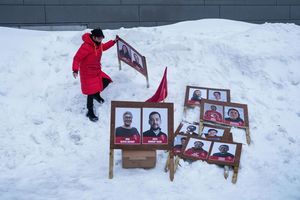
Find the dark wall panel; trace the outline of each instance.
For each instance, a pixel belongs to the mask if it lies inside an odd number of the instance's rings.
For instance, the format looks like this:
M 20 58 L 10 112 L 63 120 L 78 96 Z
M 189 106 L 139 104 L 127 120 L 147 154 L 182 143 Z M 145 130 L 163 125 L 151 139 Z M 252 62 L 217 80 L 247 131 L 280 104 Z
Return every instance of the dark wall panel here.
M 187 20 L 194 20 L 206 18 L 221 18 L 260 23 L 268 22 L 299 23 L 300 17 L 300 0 L 0 0 L 0 26 L 32 26 L 36 25 L 39 26 L 56 25 L 61 26 L 66 25 L 87 25 L 90 27 L 102 26 L 102 28 L 136 27 L 137 26 L 152 26 L 172 23 Z
M 1 5 L 0 8 L 0 23 L 6 24 L 19 23 L 45 23 L 45 16 L 44 7 L 42 6 L 17 6 L 5 5 Z
M 46 6 L 46 22 L 51 23 L 60 22 L 58 23 L 65 22 L 77 22 L 77 21 L 94 23 L 97 22 L 118 22 L 135 21 L 139 21 L 138 6 L 81 6 Z
M 219 15 L 219 7 L 217 6 L 141 6 L 140 11 L 140 17 L 141 21 L 175 21 L 190 20 L 204 18 L 215 17 Z
M 276 5 L 276 0 L 206 0 L 205 3 L 205 5 Z
M 287 6 L 221 6 L 220 12 L 221 16 L 221 18 L 231 19 L 250 20 L 270 20 L 279 19 L 277 20 L 284 19 L 289 19 L 289 7 Z

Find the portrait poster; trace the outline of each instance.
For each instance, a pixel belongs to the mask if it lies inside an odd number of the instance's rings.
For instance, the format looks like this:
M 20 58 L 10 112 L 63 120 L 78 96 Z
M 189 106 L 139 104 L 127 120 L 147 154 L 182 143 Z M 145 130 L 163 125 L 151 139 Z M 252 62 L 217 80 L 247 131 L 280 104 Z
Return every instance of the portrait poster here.
M 200 116 L 200 120 L 202 120 L 208 122 L 212 122 L 217 124 L 235 127 L 239 127 L 244 128 L 249 127 L 248 112 L 247 105 L 245 104 L 234 103 L 228 102 L 221 102 L 209 100 L 203 100 L 201 103 Z
M 232 142 L 232 136 L 230 132 L 230 128 L 226 128 L 219 126 L 214 125 L 204 124 L 202 128 L 201 134 L 201 138 L 204 138 L 208 140 L 221 141 L 227 141 Z
M 112 149 L 143 150 L 153 150 L 158 149 L 167 150 L 171 150 L 173 145 L 173 137 L 174 133 L 173 126 L 173 103 L 159 103 L 139 102 L 117 101 L 112 101 L 111 108 L 111 134 L 110 143 Z
M 185 106 L 200 106 L 201 102 L 202 99 L 215 100 L 215 101 L 226 102 L 230 102 L 230 90 L 228 89 L 224 89 L 212 88 L 204 87 L 192 86 L 188 86 L 186 87 L 185 102 Z
M 174 142 L 173 147 L 173 149 L 174 155 L 178 155 L 182 153 L 182 148 L 185 146 L 186 142 L 188 139 L 186 135 L 177 134 L 177 135 L 175 134 Z
M 210 163 L 218 164 L 221 165 L 238 166 L 239 164 L 241 154 L 242 144 L 240 143 L 217 142 L 216 142 L 213 142 L 211 150 L 209 154 L 208 161 Z
M 148 79 L 148 75 L 147 71 L 146 60 L 145 56 L 143 56 L 135 49 L 125 41 L 118 36 L 117 45 L 117 49 L 118 59 L 124 62 L 133 68 L 137 71 L 142 74 Z
M 199 136 L 200 131 L 199 130 L 199 123 L 192 123 L 184 121 L 182 121 L 179 125 L 175 132 L 175 134 L 183 134 L 188 135 Z
M 211 147 L 212 141 L 210 141 L 198 138 L 193 137 L 189 137 L 189 139 L 187 142 L 185 147 L 183 147 L 184 149 L 182 155 L 182 157 L 195 160 L 207 160 L 209 151 Z
M 143 125 L 142 132 L 143 130 L 142 139 L 142 143 L 145 144 L 167 144 L 168 142 L 168 120 L 167 115 L 168 117 L 168 112 L 167 108 L 143 108 Z
M 116 123 L 115 140 L 115 144 L 132 144 L 139 145 L 141 142 L 141 110 L 138 108 L 116 108 L 115 123 Z

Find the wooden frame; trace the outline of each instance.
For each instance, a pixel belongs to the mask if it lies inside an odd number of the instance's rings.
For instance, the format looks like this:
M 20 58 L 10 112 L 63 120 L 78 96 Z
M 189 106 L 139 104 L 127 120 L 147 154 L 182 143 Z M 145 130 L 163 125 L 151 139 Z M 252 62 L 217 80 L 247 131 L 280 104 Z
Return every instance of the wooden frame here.
M 210 100 L 202 100 L 201 102 L 200 117 L 200 126 L 203 126 L 203 122 L 208 123 L 216 124 L 228 127 L 234 127 L 241 128 L 246 130 L 246 140 L 249 145 L 251 140 L 250 137 L 249 124 L 248 113 L 248 109 L 246 104 L 233 103 L 229 102 L 222 102 Z M 235 117 L 237 118 L 232 118 Z
M 161 103 L 139 102 L 115 101 L 111 101 L 111 116 L 110 139 L 110 148 L 109 171 L 109 178 L 113 178 L 114 153 L 114 149 L 135 150 L 168 150 L 170 162 L 169 161 L 170 176 L 171 182 L 174 177 L 174 155 L 172 150 L 174 133 L 173 127 L 174 113 L 173 103 Z M 117 115 L 123 114 L 124 125 L 125 127 L 125 121 L 126 115 L 122 112 L 128 109 L 140 109 L 140 128 L 130 127 L 130 131 L 134 128 L 138 130 L 142 130 L 140 144 L 124 143 L 119 143 L 115 141 L 116 133 L 116 129 L 121 124 L 116 124 L 117 118 L 121 117 Z M 143 143 L 144 134 L 149 133 L 148 131 L 142 131 L 148 129 L 143 124 L 146 119 L 149 124 L 148 126 L 156 125 L 154 123 L 150 123 L 150 116 L 159 116 L 161 121 L 166 120 L 165 124 L 166 134 L 162 133 L 163 128 L 162 126 L 158 135 L 163 136 L 167 135 L 166 142 L 165 144 L 161 143 Z M 166 115 L 160 115 L 156 113 L 150 112 L 153 110 L 164 111 Z M 126 108 L 124 109 L 120 109 L 120 113 L 117 113 L 117 108 Z M 163 119 L 164 116 L 168 119 Z M 155 136 L 153 141 L 159 141 L 155 140 Z M 129 135 L 125 137 L 130 137 Z M 147 117 L 147 119 L 143 118 Z
M 214 141 L 212 144 L 208 157 L 207 162 L 213 164 L 230 166 L 237 167 L 239 166 L 240 159 L 241 155 L 242 145 L 241 143 L 230 142 L 218 141 Z M 228 153 L 220 153 L 220 148 L 223 149 L 221 146 L 225 146 L 229 147 Z M 234 157 L 229 156 L 229 154 L 232 154 Z M 230 149 L 234 146 L 234 150 Z
M 140 53 L 125 41 L 118 36 L 117 35 L 118 40 L 117 41 L 117 52 L 119 63 L 119 68 L 121 71 L 121 61 L 125 62 L 127 64 L 146 77 L 147 84 L 147 88 L 149 88 L 149 81 L 147 67 L 146 61 L 146 57 L 141 55 Z M 123 53 L 123 48 L 127 49 L 128 55 L 127 53 Z
M 188 107 L 200 106 L 202 98 L 203 99 L 212 99 L 213 101 L 212 94 L 215 93 L 219 93 L 221 98 L 220 101 L 223 102 L 230 102 L 230 91 L 231 90 L 227 89 L 211 88 L 194 86 L 193 86 L 186 86 L 185 101 L 184 105 Z M 194 98 L 192 92 L 196 94 L 196 90 L 201 91 L 200 96 L 201 94 L 201 99 L 197 100 L 191 100 Z M 224 98 L 221 97 L 224 96 L 225 93 L 226 97 Z

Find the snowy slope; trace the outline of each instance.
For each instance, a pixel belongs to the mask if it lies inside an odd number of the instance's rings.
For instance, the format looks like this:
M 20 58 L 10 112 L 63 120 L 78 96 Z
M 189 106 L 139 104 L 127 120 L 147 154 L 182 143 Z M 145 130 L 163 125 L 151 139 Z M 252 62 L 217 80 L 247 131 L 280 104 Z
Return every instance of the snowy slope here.
M 103 70 L 111 76 L 114 81 L 102 94 L 106 101 L 103 105 L 95 105 L 100 122 L 92 123 L 85 116 L 86 97 L 81 94 L 79 80 L 72 77 L 71 68 L 73 56 L 81 43 L 81 35 L 89 30 L 78 32 L 47 32 L 0 28 L 0 49 L 1 53 L 0 66 L 0 200 L 79 199 L 189 199 L 300 199 L 300 73 L 300 27 L 293 24 L 266 24 L 258 25 L 226 20 L 206 19 L 208 20 L 191 21 L 160 27 L 105 30 L 106 39 L 113 39 L 117 34 L 138 49 L 147 59 L 151 87 L 147 90 L 145 79 L 131 68 L 123 64 L 123 70 L 119 72 L 115 47 L 105 52 L 102 58 Z M 251 146 L 243 145 L 241 164 L 237 184 L 231 184 L 231 176 L 227 181 L 223 177 L 223 169 L 200 161 L 190 164 L 184 162 L 176 173 L 174 182 L 170 182 L 168 176 L 163 170 L 167 155 L 163 151 L 159 151 L 156 169 L 147 170 L 139 169 L 127 170 L 121 168 L 121 152 L 116 150 L 115 159 L 114 179 L 108 180 L 109 127 L 110 119 L 110 100 L 144 101 L 153 94 L 160 81 L 165 66 L 168 66 L 169 102 L 174 102 L 175 112 L 175 128 L 183 117 L 183 104 L 186 85 L 196 85 L 206 87 L 227 88 L 231 89 L 232 101 L 248 104 L 252 142 Z M 245 143 L 244 132 L 239 129 L 233 130 L 236 141 Z M 191 112 L 190 120 L 197 120 L 197 110 Z

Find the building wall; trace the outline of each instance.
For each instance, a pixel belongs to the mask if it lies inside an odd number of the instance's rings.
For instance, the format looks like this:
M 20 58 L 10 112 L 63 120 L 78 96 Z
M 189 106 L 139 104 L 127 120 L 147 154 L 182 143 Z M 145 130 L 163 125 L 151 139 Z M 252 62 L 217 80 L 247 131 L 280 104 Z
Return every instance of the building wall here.
M 0 0 L 0 26 L 53 26 L 80 26 L 92 28 L 99 26 L 103 28 L 112 28 L 161 25 L 173 23 L 186 20 L 193 20 L 207 18 L 220 18 L 259 23 L 270 22 L 279 22 L 300 24 L 300 0 L 71 0 Z

